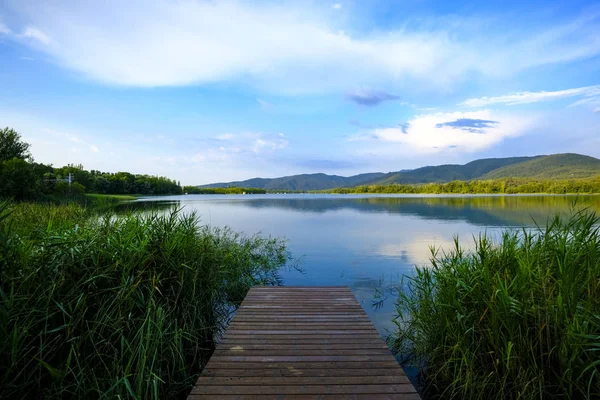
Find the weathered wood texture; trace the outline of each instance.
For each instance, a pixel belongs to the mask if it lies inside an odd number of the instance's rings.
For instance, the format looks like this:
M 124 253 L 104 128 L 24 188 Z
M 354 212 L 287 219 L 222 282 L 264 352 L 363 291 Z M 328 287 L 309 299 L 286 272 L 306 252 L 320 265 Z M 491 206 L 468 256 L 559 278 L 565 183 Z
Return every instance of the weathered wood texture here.
M 215 351 L 188 398 L 192 400 L 223 399 L 331 399 L 418 399 L 420 398 L 348 287 L 254 287 L 249 292 L 232 321 L 223 339 Z

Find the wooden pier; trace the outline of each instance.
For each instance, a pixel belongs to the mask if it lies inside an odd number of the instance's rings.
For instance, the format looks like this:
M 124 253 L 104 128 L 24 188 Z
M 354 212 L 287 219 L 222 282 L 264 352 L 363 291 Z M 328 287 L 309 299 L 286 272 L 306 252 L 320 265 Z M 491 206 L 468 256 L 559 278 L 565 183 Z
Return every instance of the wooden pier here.
M 420 399 L 415 390 L 348 287 L 254 287 L 249 292 L 232 321 L 223 339 L 216 349 L 188 398 L 190 400 L 227 399 L 329 399 Z

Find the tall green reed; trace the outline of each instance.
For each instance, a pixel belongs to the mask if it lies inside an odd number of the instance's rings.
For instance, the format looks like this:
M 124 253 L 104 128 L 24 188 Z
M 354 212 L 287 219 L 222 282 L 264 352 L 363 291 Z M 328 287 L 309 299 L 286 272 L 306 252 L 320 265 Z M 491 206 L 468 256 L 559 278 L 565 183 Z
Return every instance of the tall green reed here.
M 256 236 L 246 237 L 225 229 L 214 229 L 200 224 L 197 216 L 176 210 L 166 213 L 95 214 L 75 204 L 53 205 L 3 203 L 0 207 L 0 361 L 0 398 L 133 398 L 154 399 L 185 397 L 214 347 L 215 341 L 226 325 L 235 306 L 239 304 L 252 284 L 278 284 L 277 270 L 287 262 L 288 254 L 281 240 Z
M 415 276 L 406 279 L 396 304 L 399 316 L 395 321 L 397 329 L 390 339 L 391 346 L 403 356 L 405 362 L 419 365 L 425 393 L 432 398 L 457 399 L 584 399 L 600 397 L 600 237 L 598 216 L 585 211 L 574 212 L 569 218 L 554 217 L 537 230 L 505 231 L 497 245 L 484 234 L 475 239 L 475 251 L 465 252 L 456 239 L 455 248 L 448 252 L 432 251 L 431 266 L 417 268 Z

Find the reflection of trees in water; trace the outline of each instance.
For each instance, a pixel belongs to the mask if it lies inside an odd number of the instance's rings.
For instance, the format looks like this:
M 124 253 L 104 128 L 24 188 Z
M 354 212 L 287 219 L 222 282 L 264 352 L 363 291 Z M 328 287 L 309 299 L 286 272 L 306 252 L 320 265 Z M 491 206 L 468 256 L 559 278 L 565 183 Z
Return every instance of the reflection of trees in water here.
M 385 213 L 411 215 L 426 219 L 455 220 L 466 220 L 472 224 L 483 225 L 514 225 L 531 224 L 535 221 L 542 223 L 550 216 L 558 212 L 567 213 L 575 204 L 577 208 L 587 207 L 596 212 L 600 212 L 600 196 L 450 196 L 446 197 L 377 197 L 359 198 L 339 197 L 317 198 L 260 198 L 239 200 L 221 201 L 229 206 L 260 208 L 272 208 L 303 212 L 313 212 L 320 213 L 346 209 L 369 213 Z
M 379 213 L 400 214 L 435 220 L 465 220 L 474 225 L 531 225 L 535 221 L 543 224 L 548 217 L 556 213 L 568 213 L 573 206 L 577 208 L 589 207 L 593 211 L 600 213 L 600 196 L 591 196 L 458 196 L 436 197 L 339 197 L 273 198 L 241 198 L 219 199 L 218 203 L 228 207 L 240 207 L 262 209 L 279 209 L 288 211 L 321 213 L 339 210 L 352 210 L 364 213 Z M 119 205 L 116 211 L 166 210 L 175 207 L 184 207 L 189 202 L 185 199 L 164 201 L 156 200 L 131 202 Z

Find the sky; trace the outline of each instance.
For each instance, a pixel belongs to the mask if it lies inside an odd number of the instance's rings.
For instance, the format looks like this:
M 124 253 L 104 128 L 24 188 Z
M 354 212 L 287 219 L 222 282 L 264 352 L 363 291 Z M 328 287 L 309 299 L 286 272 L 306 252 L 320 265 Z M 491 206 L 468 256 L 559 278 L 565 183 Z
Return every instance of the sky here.
M 384 172 L 487 158 L 573 152 L 600 157 L 600 4 L 596 1 L 468 1 L 390 0 L 300 1 L 140 0 L 117 1 L 1 0 L 0 5 L 0 125 L 15 128 L 31 145 L 35 161 L 56 165 L 83 164 L 85 168 L 111 172 L 123 171 L 168 176 L 186 185 L 317 172 L 347 176 L 367 172 Z

